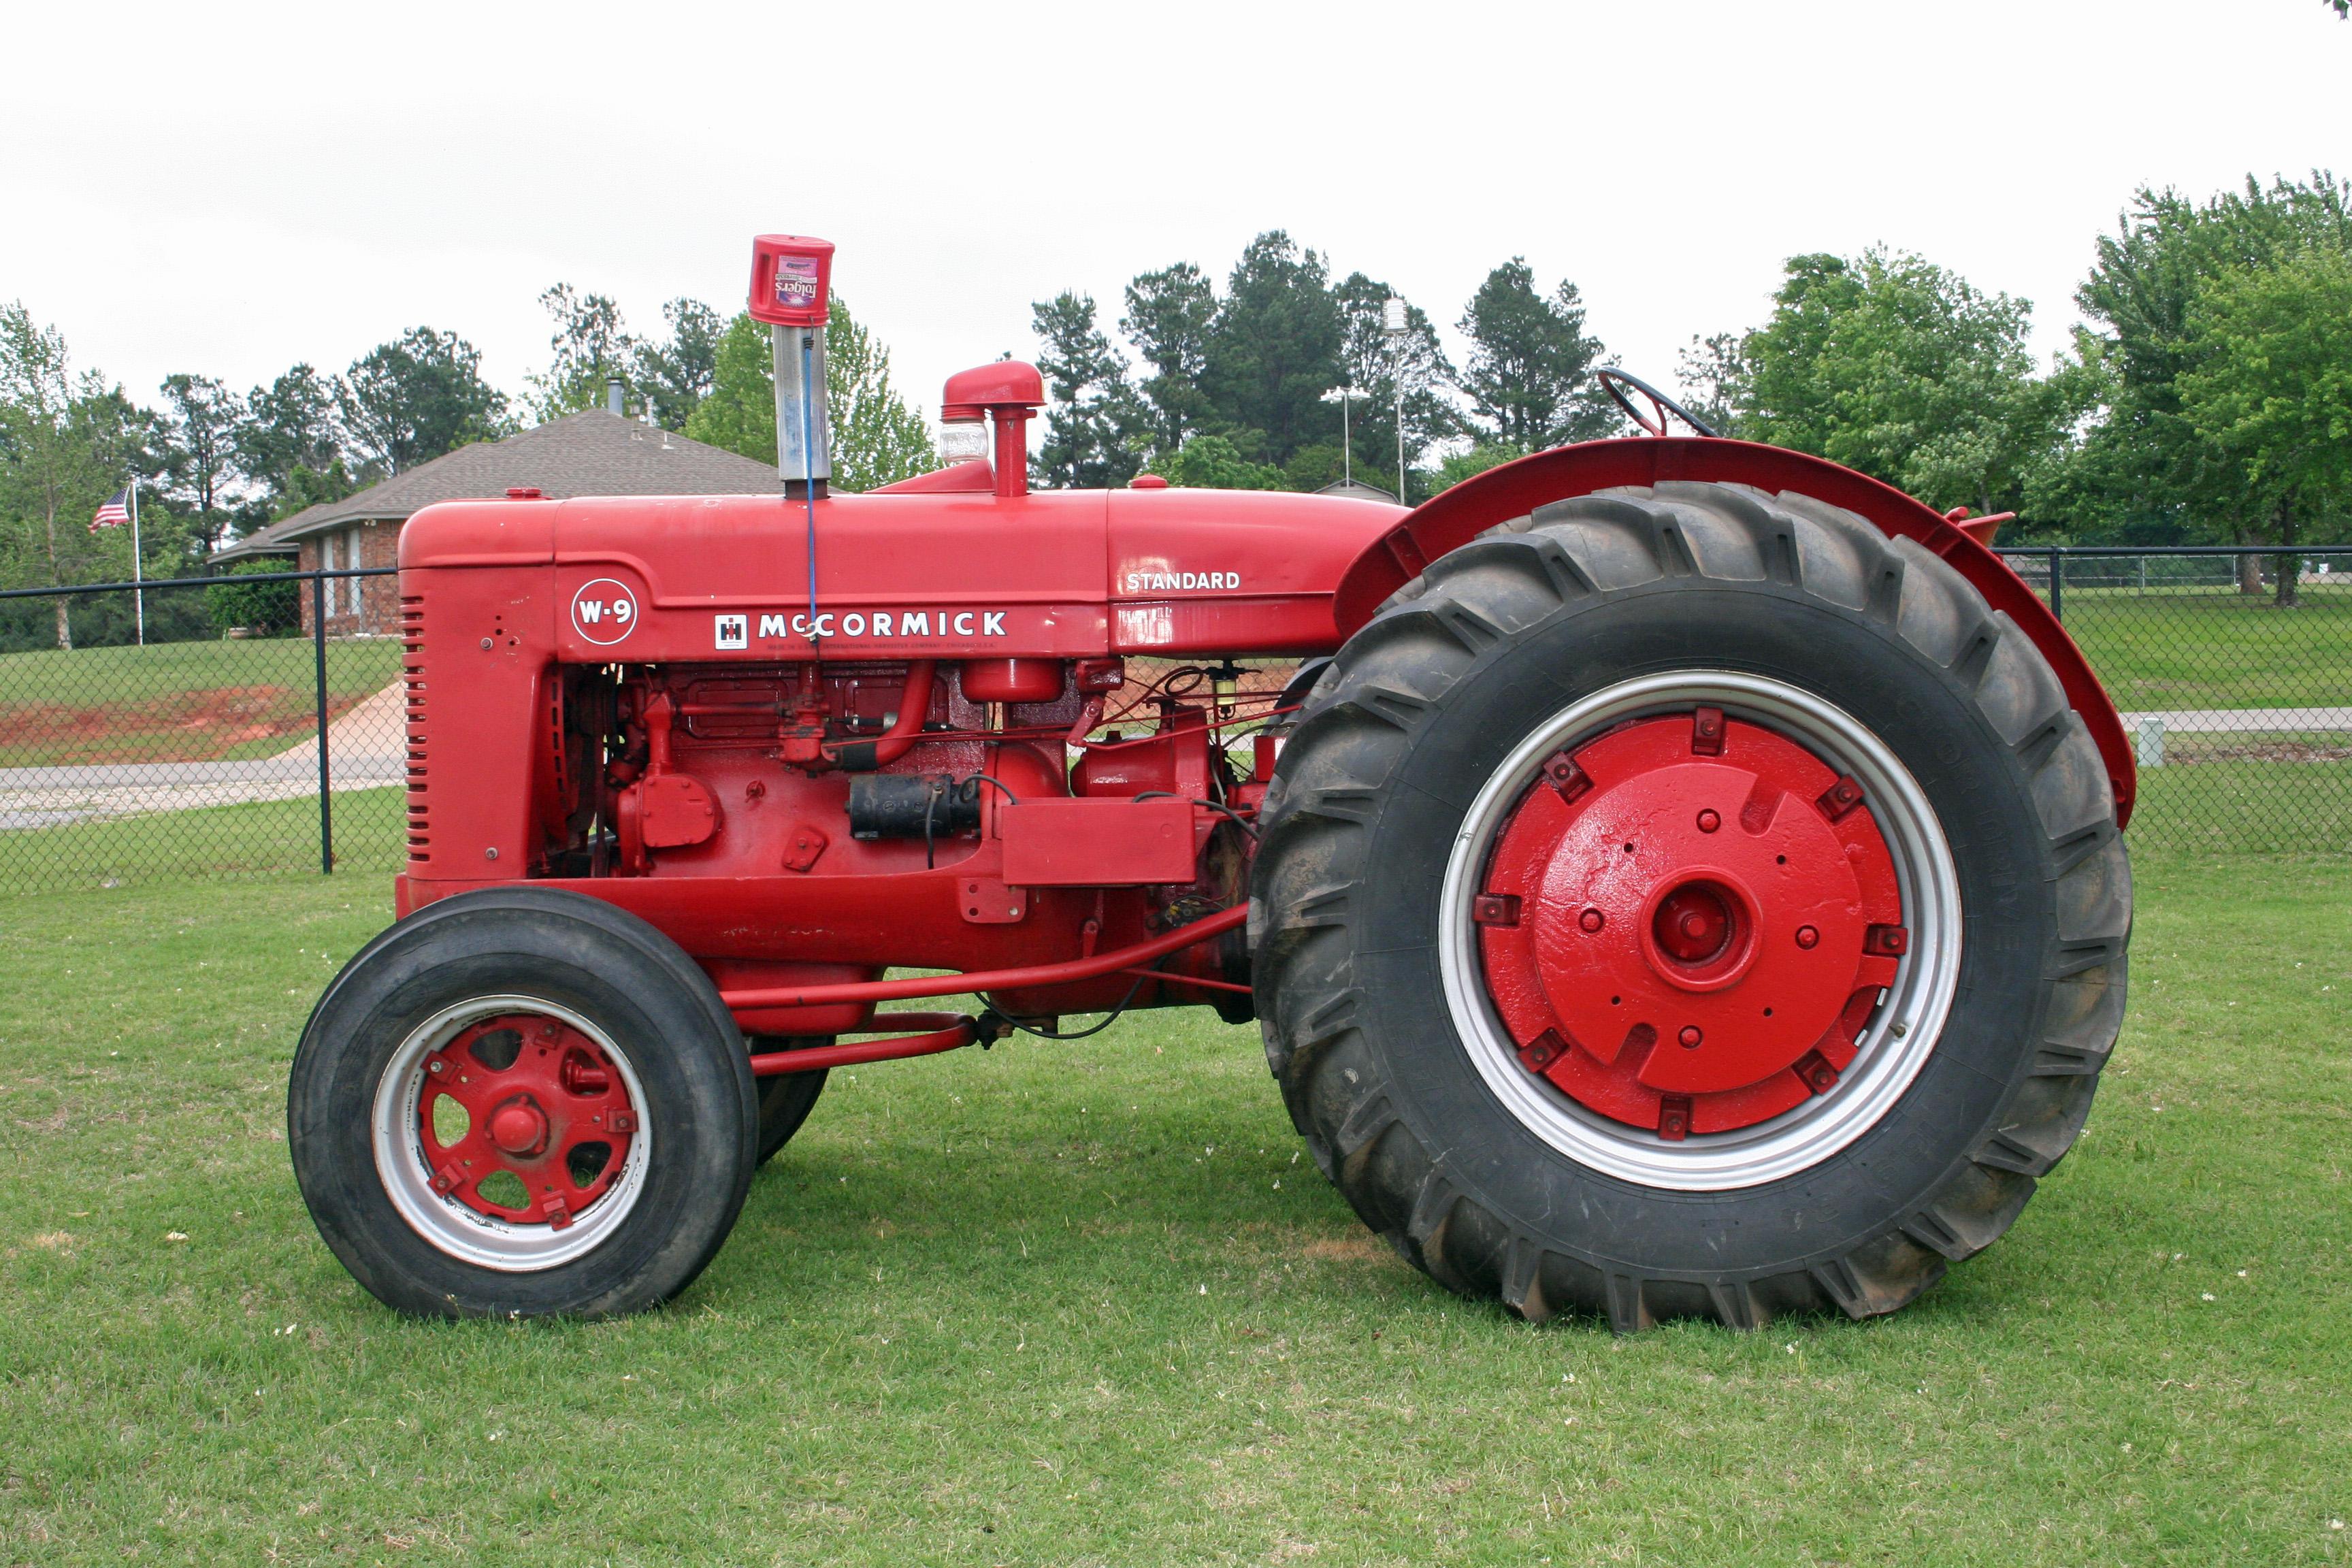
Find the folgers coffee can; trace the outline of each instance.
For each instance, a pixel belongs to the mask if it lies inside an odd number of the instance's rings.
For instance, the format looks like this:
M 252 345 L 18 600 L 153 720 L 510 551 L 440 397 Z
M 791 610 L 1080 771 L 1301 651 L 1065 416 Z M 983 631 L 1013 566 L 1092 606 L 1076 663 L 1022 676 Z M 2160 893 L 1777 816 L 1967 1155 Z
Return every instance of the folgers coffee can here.
M 801 327 L 822 327 L 826 323 L 830 270 L 835 246 L 823 239 L 790 235 L 768 235 L 756 237 L 748 310 L 755 320 L 768 324 Z

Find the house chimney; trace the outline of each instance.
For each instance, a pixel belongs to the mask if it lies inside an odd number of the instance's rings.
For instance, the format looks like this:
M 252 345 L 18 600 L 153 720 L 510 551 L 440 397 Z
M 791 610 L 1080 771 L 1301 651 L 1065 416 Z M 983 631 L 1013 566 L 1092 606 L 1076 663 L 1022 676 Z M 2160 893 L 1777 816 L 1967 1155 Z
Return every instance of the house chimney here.
M 606 410 L 615 416 L 625 416 L 624 382 L 619 378 L 615 377 L 606 380 Z

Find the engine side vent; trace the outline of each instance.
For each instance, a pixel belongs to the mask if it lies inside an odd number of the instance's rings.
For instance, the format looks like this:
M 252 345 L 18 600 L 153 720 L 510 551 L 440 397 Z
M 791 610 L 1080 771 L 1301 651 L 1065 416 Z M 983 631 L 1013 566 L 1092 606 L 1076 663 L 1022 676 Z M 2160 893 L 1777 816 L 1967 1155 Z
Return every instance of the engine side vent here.
M 426 735 L 426 687 L 424 631 L 424 607 L 422 595 L 401 596 L 401 629 L 406 714 L 406 796 L 408 858 L 413 865 L 430 861 L 429 800 L 429 765 Z

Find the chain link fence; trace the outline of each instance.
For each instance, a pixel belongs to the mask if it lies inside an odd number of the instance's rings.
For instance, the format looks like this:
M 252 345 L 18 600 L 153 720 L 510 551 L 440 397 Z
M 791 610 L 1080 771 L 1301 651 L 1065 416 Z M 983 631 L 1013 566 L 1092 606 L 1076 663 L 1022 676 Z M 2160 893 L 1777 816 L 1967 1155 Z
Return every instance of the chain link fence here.
M 362 596 L 386 594 L 360 581 L 394 574 L 384 569 L 275 574 L 0 593 L 0 893 L 289 870 L 395 869 L 404 843 L 405 721 L 396 637 L 328 633 L 364 625 Z
M 2352 850 L 2352 549 L 2252 552 L 2222 547 L 2080 547 L 2002 551 L 2009 563 L 2047 602 L 2087 656 L 2119 709 L 2139 764 L 2139 800 L 2131 830 L 2134 844 L 2191 850 Z
M 356 612 L 390 594 L 389 569 L 284 573 L 0 594 L 0 893 L 295 870 L 392 872 L 404 851 L 404 711 L 396 636 L 335 633 L 387 618 Z M 2194 853 L 2258 849 L 2352 850 L 2352 549 L 2256 553 L 2222 548 L 2005 550 L 2008 562 L 2050 603 L 2113 693 L 2141 763 L 2135 844 Z

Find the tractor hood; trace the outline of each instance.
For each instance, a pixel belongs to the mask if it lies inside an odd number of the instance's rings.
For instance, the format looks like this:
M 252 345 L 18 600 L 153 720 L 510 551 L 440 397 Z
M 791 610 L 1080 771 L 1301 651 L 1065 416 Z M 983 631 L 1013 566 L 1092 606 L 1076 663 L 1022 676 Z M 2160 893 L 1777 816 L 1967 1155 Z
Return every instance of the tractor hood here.
M 529 616 L 552 616 L 551 637 L 564 661 L 901 658 L 1309 655 L 1337 648 L 1332 597 L 1349 563 L 1406 515 L 1403 509 L 1363 500 L 1297 494 L 1160 488 L 998 497 L 980 493 L 841 495 L 809 502 L 775 496 L 601 498 L 446 502 L 420 510 L 402 532 L 404 572 L 507 570 L 528 581 Z M 813 595 L 808 554 L 813 537 L 816 569 Z

